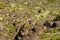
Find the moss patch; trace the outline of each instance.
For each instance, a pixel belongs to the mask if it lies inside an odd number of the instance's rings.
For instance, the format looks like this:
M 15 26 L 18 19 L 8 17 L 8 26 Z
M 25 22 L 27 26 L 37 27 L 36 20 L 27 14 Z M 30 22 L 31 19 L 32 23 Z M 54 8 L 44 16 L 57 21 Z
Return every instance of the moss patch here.
M 0 9 L 3 9 L 5 7 L 5 3 L 4 2 L 0 2 Z

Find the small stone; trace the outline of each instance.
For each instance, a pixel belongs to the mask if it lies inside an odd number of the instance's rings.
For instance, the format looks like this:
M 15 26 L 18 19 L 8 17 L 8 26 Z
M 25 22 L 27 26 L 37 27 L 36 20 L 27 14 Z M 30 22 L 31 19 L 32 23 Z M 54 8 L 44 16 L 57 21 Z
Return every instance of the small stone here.
M 3 28 L 3 24 L 1 22 L 0 24 L 0 28 L 2 31 Z
M 4 35 L 7 36 L 6 32 Z
M 23 35 L 27 35 L 28 33 L 28 31 L 26 29 L 25 31 L 20 33 Z
M 28 5 L 30 4 L 26 2 L 23 4 Z
M 18 18 L 17 21 L 20 21 Z
M 36 7 L 36 9 L 39 9 L 41 7 Z
M 2 20 L 4 19 L 0 17 L 1 22 Z
M 32 19 L 27 19 L 29 21 Z
M 6 15 L 7 16 L 9 16 L 8 12 Z

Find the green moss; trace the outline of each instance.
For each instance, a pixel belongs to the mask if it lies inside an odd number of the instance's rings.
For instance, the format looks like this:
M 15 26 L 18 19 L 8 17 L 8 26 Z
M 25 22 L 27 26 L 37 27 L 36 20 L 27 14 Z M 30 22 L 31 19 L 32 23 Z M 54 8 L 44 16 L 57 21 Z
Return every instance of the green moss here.
M 60 34 L 55 34 L 57 35 L 53 35 L 51 38 L 51 40 L 60 40 Z
M 11 24 L 7 24 L 6 26 L 9 30 L 10 31 L 16 32 L 14 31 L 16 31 L 15 27 Z
M 55 2 L 57 0 L 48 0 L 48 2 Z
M 55 33 L 59 31 L 57 29 L 53 29 L 51 32 L 51 33 Z
M 8 31 L 8 35 L 11 36 L 15 33 L 13 32 L 17 32 L 16 31 L 15 27 L 11 24 L 7 24 L 6 26 L 9 30 Z
M 59 30 L 54 28 L 55 29 L 46 29 L 48 30 L 45 32 L 50 33 L 52 34 L 53 32 L 53 34 L 57 32 L 59 32 Z
M 38 39 L 45 40 L 49 40 L 47 39 L 52 40 L 60 40 L 60 35 L 58 30 L 56 29 L 49 29 L 51 30 L 48 29 L 47 31 L 42 33 L 41 37 Z
M 45 33 L 43 33 L 41 38 L 43 39 L 48 37 L 49 36 Z
M 8 32 L 8 35 L 11 36 L 12 36 L 12 33 Z
M 18 10 L 19 6 L 18 8 L 17 4 L 12 4 L 14 3 L 10 4 L 9 8 L 8 6 L 9 11 L 13 11 Z
M 5 7 L 5 3 L 4 2 L 0 2 L 0 9 L 3 9 Z
M 35 19 L 38 20 L 42 17 L 39 15 L 35 15 Z

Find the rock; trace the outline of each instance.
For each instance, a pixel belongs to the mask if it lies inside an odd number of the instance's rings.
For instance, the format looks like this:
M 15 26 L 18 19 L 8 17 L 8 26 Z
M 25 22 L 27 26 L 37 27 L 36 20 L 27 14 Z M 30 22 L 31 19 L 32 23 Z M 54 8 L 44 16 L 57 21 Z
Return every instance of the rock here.
M 56 27 L 58 29 L 60 29 L 60 21 L 55 21 Z

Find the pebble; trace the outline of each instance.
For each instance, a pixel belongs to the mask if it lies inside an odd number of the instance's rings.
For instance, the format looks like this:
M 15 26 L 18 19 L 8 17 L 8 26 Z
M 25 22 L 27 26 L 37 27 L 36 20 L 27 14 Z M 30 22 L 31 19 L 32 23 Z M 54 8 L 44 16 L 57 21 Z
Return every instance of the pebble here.
M 4 19 L 0 17 L 1 22 L 2 20 Z
M 2 23 L 0 23 L 0 24 L 0 28 L 2 31 L 3 27 Z

